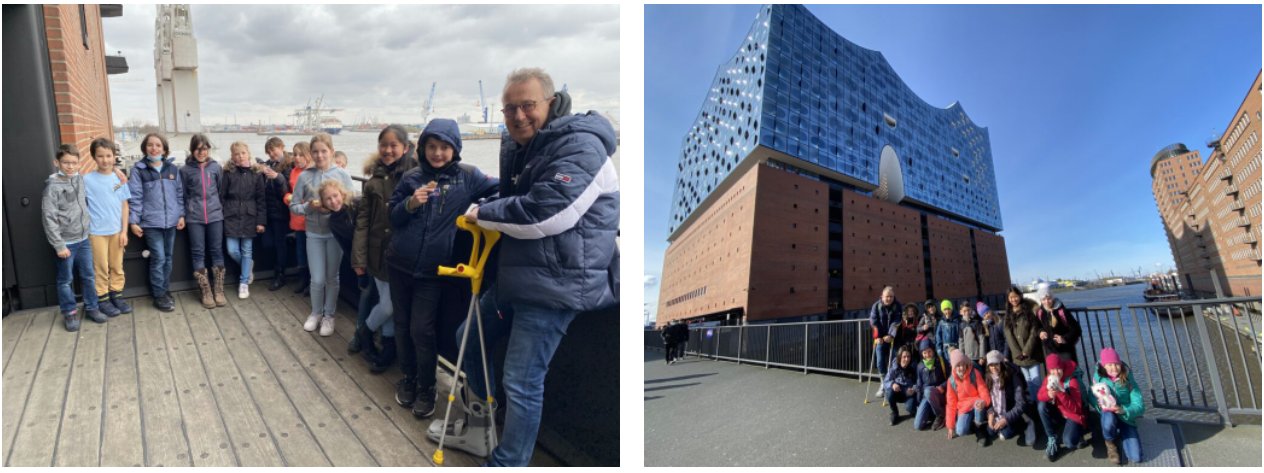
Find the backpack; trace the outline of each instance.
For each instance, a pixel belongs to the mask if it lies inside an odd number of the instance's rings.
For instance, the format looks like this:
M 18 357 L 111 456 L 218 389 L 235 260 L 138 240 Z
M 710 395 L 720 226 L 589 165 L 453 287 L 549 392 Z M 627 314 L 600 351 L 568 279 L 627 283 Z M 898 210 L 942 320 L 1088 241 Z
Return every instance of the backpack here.
M 972 369 L 970 375 L 970 384 L 977 384 L 975 376 L 978 370 L 976 369 Z M 953 390 L 957 392 L 957 385 L 955 380 L 955 376 L 950 375 L 948 376 Z

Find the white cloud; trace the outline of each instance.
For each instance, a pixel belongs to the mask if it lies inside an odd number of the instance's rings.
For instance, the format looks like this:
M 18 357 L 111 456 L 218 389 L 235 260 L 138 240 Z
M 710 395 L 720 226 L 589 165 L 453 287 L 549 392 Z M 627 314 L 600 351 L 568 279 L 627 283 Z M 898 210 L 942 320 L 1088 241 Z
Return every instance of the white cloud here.
M 657 285 L 658 283 L 657 277 L 653 275 L 644 275 L 644 282 L 646 287 L 652 287 Z
M 539 66 L 552 75 L 559 89 L 567 83 L 576 111 L 597 110 L 619 115 L 619 11 L 617 5 L 530 6 L 526 5 L 193 5 L 191 15 L 199 57 L 198 76 L 203 125 L 235 120 L 243 124 L 258 121 L 278 122 L 311 99 L 324 93 L 326 105 L 346 109 L 336 115 L 349 125 L 367 116 L 388 122 L 417 123 L 432 82 L 437 82 L 432 118 L 468 115 L 478 120 L 478 81 L 482 79 L 485 98 L 496 122 L 504 77 L 516 67 Z M 126 5 L 122 17 L 103 19 L 107 52 L 122 54 L 129 62 L 130 73 L 111 77 L 143 80 L 111 84 L 111 104 L 116 125 L 133 117 L 157 122 L 153 63 L 154 5 Z

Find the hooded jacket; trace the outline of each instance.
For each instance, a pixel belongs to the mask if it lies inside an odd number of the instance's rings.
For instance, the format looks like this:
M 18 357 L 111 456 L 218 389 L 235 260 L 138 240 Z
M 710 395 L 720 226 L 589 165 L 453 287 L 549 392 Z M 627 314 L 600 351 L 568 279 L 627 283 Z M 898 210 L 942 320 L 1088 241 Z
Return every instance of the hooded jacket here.
M 963 352 L 970 360 L 975 361 L 983 359 L 986 354 L 990 350 L 988 346 L 988 338 L 984 333 L 984 328 L 983 323 L 980 318 L 976 316 L 972 316 L 970 320 L 961 322 L 961 332 L 960 347 Z
M 224 218 L 224 236 L 228 238 L 252 238 L 258 235 L 256 226 L 267 226 L 266 177 L 262 174 L 262 167 L 256 164 L 244 169 L 233 163 L 224 172 L 222 198 Z
M 942 314 L 939 313 L 937 305 L 934 300 L 928 300 L 922 307 L 922 312 L 919 318 L 918 327 L 917 331 L 919 340 L 927 338 L 934 339 L 939 320 L 942 319 Z M 935 308 L 936 312 L 933 315 L 927 312 L 927 307 Z
M 1145 408 L 1141 391 L 1133 376 L 1133 372 L 1126 363 L 1121 363 L 1127 372 L 1126 380 L 1112 381 L 1106 372 L 1104 366 L 1099 365 L 1093 376 L 1094 383 L 1103 383 L 1109 386 L 1112 395 L 1123 412 L 1117 415 L 1121 420 L 1135 427 L 1137 419 L 1143 416 Z M 1090 404 L 1090 408 L 1096 411 L 1100 410 L 1095 402 Z
M 900 368 L 898 359 L 893 361 L 892 366 L 888 370 L 882 384 L 882 388 L 889 393 L 893 384 L 900 384 L 901 390 L 907 394 L 915 396 L 919 395 L 920 391 L 914 388 L 918 383 L 918 372 L 917 365 L 921 364 L 919 357 L 915 355 L 914 359 L 907 368 Z
M 257 163 L 262 167 L 266 167 L 278 173 L 276 179 L 267 179 L 265 174 L 265 193 L 266 213 L 268 221 L 287 223 L 291 215 L 283 197 L 290 192 L 289 174 L 280 168 L 280 162 L 276 161 L 257 159 Z
M 987 345 L 989 351 L 994 350 L 1000 352 L 1005 359 L 1010 360 L 1010 352 L 1005 332 L 1003 319 L 994 311 L 991 322 L 984 321 L 983 324 L 986 329 Z
M 1086 426 L 1083 398 L 1079 381 L 1073 374 L 1077 365 L 1074 360 L 1063 360 L 1063 376 L 1061 380 L 1063 391 L 1056 393 L 1054 397 L 1049 397 L 1047 388 L 1049 380 L 1047 373 L 1037 392 L 1037 398 L 1039 402 L 1052 403 L 1059 411 L 1064 418 L 1076 422 L 1082 426 Z
M 78 174 L 62 180 L 55 172 L 46 181 L 41 200 L 42 221 L 47 240 L 57 252 L 66 251 L 68 243 L 75 243 L 87 239 L 91 222 L 82 174 Z
M 186 206 L 183 183 L 180 179 L 179 167 L 174 163 L 174 159 L 167 157 L 157 169 L 149 165 L 147 159 L 141 159 L 134 164 L 128 183 L 131 194 L 129 201 L 129 224 L 136 224 L 143 228 L 153 228 L 168 229 L 176 227 L 180 218 L 184 217 Z
M 224 220 L 224 216 L 221 199 L 223 172 L 221 165 L 213 159 L 208 157 L 205 165 L 201 165 L 191 158 L 187 159 L 184 166 L 180 168 L 181 181 L 184 188 L 186 223 L 207 224 Z
M 390 219 L 390 208 L 388 204 L 393 193 L 405 173 L 419 166 L 418 160 L 410 155 L 402 156 L 396 160 L 393 166 L 388 166 L 382 162 L 380 155 L 375 152 L 364 166 L 364 175 L 370 178 L 364 183 L 362 196 L 359 201 L 351 254 L 351 267 L 363 267 L 374 278 L 384 281 L 388 279 L 387 265 L 384 256 L 385 251 L 389 246 L 393 230 Z
M 947 428 L 951 430 L 955 428 L 956 419 L 959 414 L 973 411 L 975 400 L 982 400 L 985 410 L 991 403 L 991 397 L 986 385 L 985 374 L 977 370 L 973 361 L 966 361 L 965 363 L 968 367 L 967 373 L 960 377 L 956 375 L 955 370 L 950 369 L 949 374 L 950 379 L 946 390 L 945 419 Z
M 288 168 L 285 172 L 289 190 L 287 194 L 282 197 L 282 202 L 286 205 L 285 210 L 289 215 L 288 223 L 291 230 L 298 231 L 306 231 L 306 223 L 305 214 L 294 214 L 290 208 L 290 203 L 292 203 L 293 194 L 298 178 L 306 168 L 301 168 L 295 165 Z
M 869 314 L 869 323 L 872 329 L 873 338 L 877 338 L 886 335 L 890 328 L 891 324 L 900 320 L 902 312 L 902 305 L 899 300 L 893 297 L 893 303 L 889 306 L 885 306 L 880 299 L 872 305 Z
M 893 339 L 893 346 L 897 351 L 899 347 L 907 345 L 911 346 L 915 343 L 917 332 L 916 317 L 914 317 L 910 323 L 906 323 L 903 319 L 894 321 L 890 325 L 886 335 L 890 335 Z
M 1072 360 L 1079 361 L 1076 352 L 1076 346 L 1081 336 L 1081 326 L 1072 313 L 1065 309 L 1060 299 L 1054 298 L 1053 309 L 1047 309 L 1040 305 L 1036 310 L 1036 314 L 1041 326 L 1041 331 L 1048 335 L 1042 343 L 1045 355 L 1056 353 Z M 1061 335 L 1064 343 L 1057 343 L 1054 339 L 1054 335 Z
M 430 139 L 438 139 L 454 147 L 453 159 L 442 168 L 436 169 L 426 161 L 421 161 L 419 166 L 405 172 L 387 203 L 390 209 L 389 219 L 395 230 L 389 242 L 387 259 L 390 264 L 416 278 L 437 276 L 438 266 L 451 264 L 468 256 L 454 254 L 453 247 L 459 230 L 456 226 L 456 219 L 465 214 L 470 205 L 481 199 L 495 196 L 499 187 L 499 181 L 486 175 L 475 167 L 462 164 L 460 154 L 462 148 L 459 129 L 455 121 L 448 119 L 436 119 L 429 122 L 418 140 L 420 149 Z M 437 182 L 436 194 L 432 194 L 425 203 L 410 209 L 413 192 L 432 181 Z M 480 227 L 489 228 L 484 223 L 480 212 Z M 504 255 L 508 250 L 502 247 L 500 254 Z M 540 283 L 551 284 L 555 282 L 545 280 Z M 508 243 L 502 238 L 500 246 Z
M 1004 334 L 1010 354 L 1009 359 L 1018 366 L 1025 368 L 1042 364 L 1044 359 L 1044 349 L 1039 337 L 1041 326 L 1035 314 L 1035 306 L 1034 302 L 1024 298 L 1017 308 L 1011 308 L 1009 313 L 1005 317 L 1005 329 Z
M 305 232 L 327 238 L 332 236 L 328 221 L 329 214 L 321 212 L 311 205 L 311 201 L 320 199 L 316 191 L 325 180 L 338 180 L 349 190 L 354 189 L 351 178 L 345 170 L 330 163 L 330 167 L 322 171 L 317 168 L 314 164 L 303 170 L 297 177 L 290 203 L 290 211 L 296 215 L 303 215 L 305 219 Z
M 518 302 L 551 309 L 589 311 L 618 304 L 619 272 L 616 238 L 619 230 L 619 180 L 611 156 L 617 150 L 617 140 L 611 124 L 597 113 L 591 112 L 552 119 L 524 146 L 514 142 L 507 133 L 502 137 L 501 176 L 517 176 L 516 182 L 502 183 L 501 198 L 481 206 L 478 215 L 480 226 L 503 232 L 499 265 L 498 297 L 505 302 Z M 514 162 L 523 162 L 521 173 L 514 173 Z

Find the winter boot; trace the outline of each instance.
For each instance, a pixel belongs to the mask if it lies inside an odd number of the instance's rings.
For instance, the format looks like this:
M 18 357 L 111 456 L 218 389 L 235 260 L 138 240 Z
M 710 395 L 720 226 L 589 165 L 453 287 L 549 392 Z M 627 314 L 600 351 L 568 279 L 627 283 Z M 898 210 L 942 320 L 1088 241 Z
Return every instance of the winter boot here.
M 494 447 L 491 437 L 490 411 L 486 403 L 478 400 L 465 401 L 466 389 L 459 389 L 456 395 L 456 399 L 451 409 L 450 421 L 446 427 L 446 434 L 444 438 L 444 445 L 467 452 L 479 457 L 487 457 Z M 436 419 L 431 422 L 426 435 L 434 442 L 439 442 L 444 426 L 444 419 Z
M 206 268 L 202 268 L 197 270 L 193 273 L 197 282 L 200 291 L 201 303 L 203 307 L 208 309 L 217 307 L 216 306 L 213 293 L 211 288 L 211 284 L 208 278 L 208 272 Z
M 98 303 L 100 312 L 108 317 L 113 317 L 117 316 L 121 313 L 118 308 L 113 305 L 108 293 L 98 297 Z
M 125 301 L 122 296 L 120 291 L 112 291 L 108 293 L 112 303 L 118 310 L 122 314 L 129 314 L 133 312 L 133 308 L 128 304 Z
M 88 309 L 84 308 L 87 315 L 86 317 L 92 320 L 97 323 L 104 323 L 108 321 L 108 319 L 99 309 Z
M 299 281 L 299 285 L 294 291 L 294 293 L 299 294 L 303 293 L 309 288 L 311 279 L 310 273 L 307 267 L 300 268 Z
M 223 286 L 226 273 L 226 266 L 215 266 L 212 271 L 214 279 L 212 286 L 214 301 L 217 307 L 223 307 L 227 305 L 227 300 L 225 296 Z
M 897 411 L 893 408 L 890 414 L 889 419 L 889 425 L 893 426 L 897 424 L 898 422 L 898 415 Z
M 377 354 L 369 370 L 374 373 L 383 373 L 395 362 L 396 354 L 396 347 L 394 337 L 386 337 L 382 337 L 383 347 L 381 351 Z M 372 335 L 370 334 L 369 343 L 372 344 Z
M 1105 444 L 1107 452 L 1108 460 L 1112 463 L 1116 465 L 1121 465 L 1122 463 L 1121 458 L 1119 454 L 1118 448 L 1114 441 L 1106 441 Z
M 1048 437 L 1047 443 L 1045 451 L 1046 457 L 1048 461 L 1053 462 L 1056 458 L 1058 449 L 1057 444 L 1057 440 L 1053 437 Z
M 374 341 L 373 334 L 365 324 L 361 324 L 356 330 L 353 340 L 357 349 L 351 353 L 362 352 L 362 356 L 371 363 L 375 363 L 379 353 Z M 349 352 L 351 347 L 349 346 Z
M 975 434 L 977 443 L 982 447 L 986 447 L 991 444 L 991 440 L 987 433 L 985 426 L 975 426 Z
M 270 292 L 274 292 L 284 287 L 286 283 L 285 278 L 283 271 L 277 271 L 277 274 L 268 289 Z
M 945 420 L 943 415 L 939 415 L 934 418 L 932 425 L 932 431 L 939 431 L 945 427 Z

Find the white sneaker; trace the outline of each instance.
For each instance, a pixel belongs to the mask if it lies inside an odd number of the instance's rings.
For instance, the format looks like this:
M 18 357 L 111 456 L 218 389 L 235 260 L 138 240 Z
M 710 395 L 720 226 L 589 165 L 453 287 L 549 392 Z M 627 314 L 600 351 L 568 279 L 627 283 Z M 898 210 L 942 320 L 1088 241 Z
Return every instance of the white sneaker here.
M 876 392 L 875 396 L 879 397 L 883 397 L 885 394 L 884 390 L 881 388 Z
M 304 325 L 304 330 L 310 332 L 316 330 L 321 318 L 321 314 L 310 314 Z
M 249 284 L 239 284 L 239 292 L 238 290 L 239 299 L 246 299 L 250 296 L 249 291 Z
M 331 336 L 334 332 L 334 317 L 330 316 L 326 316 L 321 320 L 320 325 L 320 335 L 324 337 Z

